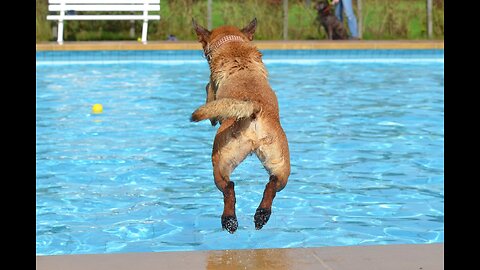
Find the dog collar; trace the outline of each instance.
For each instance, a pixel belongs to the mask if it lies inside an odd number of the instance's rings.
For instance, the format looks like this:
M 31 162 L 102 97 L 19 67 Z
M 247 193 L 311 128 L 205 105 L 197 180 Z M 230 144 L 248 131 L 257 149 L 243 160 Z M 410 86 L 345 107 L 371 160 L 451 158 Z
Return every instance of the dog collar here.
M 323 10 L 322 8 L 322 12 L 326 12 L 330 11 L 331 7 L 333 6 L 332 4 L 332 0 L 327 0 L 327 5 Z
M 214 51 L 220 47 L 224 44 L 232 42 L 245 42 L 243 38 L 239 36 L 235 35 L 226 35 L 215 42 L 211 44 L 207 44 L 206 50 L 204 51 L 205 55 L 205 56 L 210 63 L 211 56 L 209 55 Z
M 332 7 L 331 1 L 328 1 L 328 5 L 321 11 L 323 12 L 329 12 Z

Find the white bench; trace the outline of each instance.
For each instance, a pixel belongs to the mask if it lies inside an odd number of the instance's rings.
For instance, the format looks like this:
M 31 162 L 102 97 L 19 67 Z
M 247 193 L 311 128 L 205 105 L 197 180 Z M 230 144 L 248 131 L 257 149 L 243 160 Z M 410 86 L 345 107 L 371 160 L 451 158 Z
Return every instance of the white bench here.
M 68 20 L 143 20 L 142 37 L 142 42 L 146 45 L 147 39 L 148 20 L 160 20 L 160 15 L 148 15 L 149 11 L 160 11 L 160 0 L 49 0 L 48 10 L 51 11 L 59 12 L 59 15 L 48 15 L 47 20 L 58 20 L 58 43 L 63 45 L 63 21 Z M 82 15 L 72 14 L 66 11 L 94 11 L 103 12 L 114 11 L 137 12 L 143 12 L 143 14 L 132 15 L 130 14 L 113 14 L 91 15 Z

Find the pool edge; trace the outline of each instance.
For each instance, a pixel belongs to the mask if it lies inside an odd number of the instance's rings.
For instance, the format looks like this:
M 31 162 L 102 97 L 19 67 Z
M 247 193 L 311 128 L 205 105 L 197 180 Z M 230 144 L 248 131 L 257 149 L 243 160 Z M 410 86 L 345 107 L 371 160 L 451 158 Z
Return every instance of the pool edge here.
M 315 40 L 313 41 L 253 41 L 260 50 L 319 50 L 341 50 L 364 49 L 444 49 L 444 40 L 402 40 L 386 41 L 382 40 L 338 41 Z M 41 43 L 36 43 L 36 51 L 69 51 L 118 50 L 200 50 L 201 46 L 198 42 L 192 41 L 181 41 L 177 42 L 165 41 L 154 41 L 144 44 L 133 41 L 106 41 L 100 42 L 65 42 L 62 46 L 55 42 Z
M 347 270 L 387 269 L 391 270 L 412 269 L 444 269 L 444 243 L 436 243 L 432 244 L 406 244 L 359 246 L 350 246 L 307 248 L 252 249 L 240 250 L 181 251 L 167 252 L 129 253 L 106 254 L 70 255 L 36 256 L 36 270 L 50 270 L 65 269 L 74 270 L 81 269 L 114 270 L 131 269 L 140 270 L 163 269 L 257 269 L 317 269 L 334 270 L 338 269 Z

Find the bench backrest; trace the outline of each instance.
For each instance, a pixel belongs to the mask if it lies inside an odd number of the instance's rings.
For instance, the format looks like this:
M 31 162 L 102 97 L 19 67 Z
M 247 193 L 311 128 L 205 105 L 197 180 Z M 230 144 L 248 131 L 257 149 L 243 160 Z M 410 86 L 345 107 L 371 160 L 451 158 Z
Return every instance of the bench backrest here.
M 109 11 L 142 11 L 148 14 L 148 11 L 156 11 L 160 10 L 160 0 L 49 0 L 48 11 L 59 11 L 62 13 L 65 11 Z M 113 13 L 112 16 L 116 16 Z
M 48 15 L 47 20 L 58 20 L 58 43 L 63 45 L 63 21 L 66 20 L 143 20 L 142 35 L 141 41 L 146 44 L 147 40 L 147 36 L 148 20 L 160 20 L 160 15 L 148 15 L 149 11 L 160 11 L 160 0 L 49 0 L 48 10 L 60 13 L 57 15 Z M 90 11 L 104 12 L 119 11 L 124 14 L 102 14 L 88 15 L 72 13 L 67 11 Z M 142 12 L 142 14 L 125 14 L 125 12 Z

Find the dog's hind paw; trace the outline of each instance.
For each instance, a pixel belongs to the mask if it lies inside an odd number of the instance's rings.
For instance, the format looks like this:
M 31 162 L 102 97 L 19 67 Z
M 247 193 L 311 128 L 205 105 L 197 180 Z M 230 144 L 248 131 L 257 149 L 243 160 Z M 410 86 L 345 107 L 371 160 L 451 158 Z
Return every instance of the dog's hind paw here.
M 221 220 L 222 226 L 222 228 L 227 230 L 230 234 L 232 234 L 237 230 L 238 226 L 238 222 L 236 216 L 222 216 Z
M 258 208 L 255 213 L 254 218 L 255 228 L 258 230 L 260 230 L 268 221 L 270 217 L 271 213 L 271 209 L 262 208 Z

